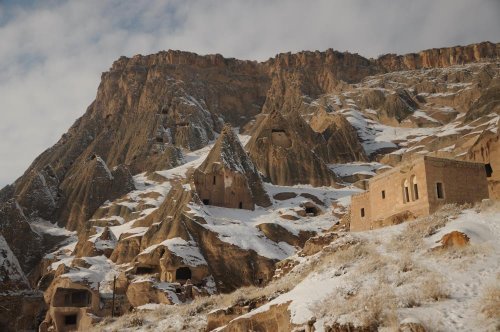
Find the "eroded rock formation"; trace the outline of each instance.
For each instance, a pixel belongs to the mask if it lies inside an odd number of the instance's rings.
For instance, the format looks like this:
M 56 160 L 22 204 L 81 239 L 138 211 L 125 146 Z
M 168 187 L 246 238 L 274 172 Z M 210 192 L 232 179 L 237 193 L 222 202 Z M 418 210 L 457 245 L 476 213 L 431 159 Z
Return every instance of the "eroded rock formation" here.
M 272 111 L 261 123 L 246 146 L 250 156 L 255 163 L 260 172 L 274 184 L 283 185 L 308 184 L 315 186 L 336 186 L 336 176 L 328 168 L 319 155 L 314 151 L 314 147 L 324 148 L 319 140 L 324 139 L 320 135 L 316 136 L 307 123 L 297 114 L 293 113 L 286 117 L 277 111 Z
M 196 189 L 200 198 L 204 204 L 233 208 L 241 208 L 253 210 L 255 204 L 264 207 L 271 205 L 270 199 L 264 189 L 261 178 L 256 168 L 244 150 L 239 140 L 230 125 L 226 125 L 222 131 L 217 141 L 205 160 L 195 171 L 193 176 Z

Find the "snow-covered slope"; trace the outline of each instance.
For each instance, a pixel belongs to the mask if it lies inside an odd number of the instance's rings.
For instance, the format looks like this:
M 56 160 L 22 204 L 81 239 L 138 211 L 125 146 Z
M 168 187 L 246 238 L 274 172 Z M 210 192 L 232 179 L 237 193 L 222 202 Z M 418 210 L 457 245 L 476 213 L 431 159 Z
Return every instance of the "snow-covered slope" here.
M 472 208 L 448 206 L 433 215 L 411 222 L 373 231 L 353 233 L 339 233 L 317 253 L 305 257 L 303 252 L 290 257 L 285 265 L 294 267 L 280 272 L 282 276 L 263 289 L 244 289 L 235 293 L 196 301 L 182 308 L 157 307 L 152 311 L 147 311 L 123 317 L 116 321 L 100 325 L 99 330 L 108 331 L 116 329 L 145 331 L 156 325 L 169 332 L 181 328 L 195 331 L 204 329 L 213 315 L 231 307 L 232 313 L 245 303 L 257 303 L 262 296 L 270 300 L 247 313 L 231 317 L 218 330 L 241 330 L 244 322 L 252 321 L 252 326 L 266 326 L 266 319 L 280 321 L 275 312 L 280 305 L 285 305 L 290 315 L 288 325 L 279 325 L 278 331 L 286 331 L 294 327 L 298 328 L 313 324 L 316 331 L 325 331 L 333 326 L 342 330 L 361 328 L 384 331 L 398 330 L 398 326 L 420 325 L 429 331 L 497 331 L 500 325 L 500 208 L 498 204 Z M 462 248 L 439 248 L 442 236 L 455 230 L 465 233 L 470 239 L 469 245 Z M 141 328 L 132 325 L 134 321 L 141 321 Z M 197 312 L 191 316 L 185 312 Z

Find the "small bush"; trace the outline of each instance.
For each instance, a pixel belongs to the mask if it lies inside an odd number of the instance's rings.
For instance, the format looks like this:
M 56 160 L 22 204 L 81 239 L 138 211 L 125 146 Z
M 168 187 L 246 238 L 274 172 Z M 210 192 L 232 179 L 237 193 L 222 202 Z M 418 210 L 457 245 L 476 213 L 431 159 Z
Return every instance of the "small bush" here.
M 486 287 L 484 291 L 480 301 L 480 311 L 486 318 L 498 320 L 500 324 L 500 286 L 495 285 L 493 286 Z
M 421 286 L 420 290 L 421 296 L 422 301 L 430 301 L 428 300 L 438 301 L 444 299 L 449 298 L 449 292 L 445 286 L 443 280 L 436 276 L 425 279 Z
M 128 324 L 129 327 L 140 327 L 144 325 L 144 319 L 142 317 L 136 316 L 134 317 L 132 317 Z

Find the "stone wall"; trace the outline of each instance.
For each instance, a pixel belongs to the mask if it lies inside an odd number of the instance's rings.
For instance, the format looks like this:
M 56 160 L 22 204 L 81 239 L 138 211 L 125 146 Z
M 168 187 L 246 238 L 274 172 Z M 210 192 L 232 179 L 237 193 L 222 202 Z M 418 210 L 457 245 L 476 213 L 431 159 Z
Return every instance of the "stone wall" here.
M 480 202 L 481 200 L 489 197 L 487 179 L 484 164 L 451 160 L 449 159 L 426 158 L 425 161 L 427 187 L 429 188 L 429 198 L 430 212 L 432 213 L 444 204 L 453 203 L 471 203 Z M 445 196 L 441 199 L 437 197 L 436 183 L 442 183 L 443 194 Z
M 403 218 L 425 216 L 435 211 L 444 204 L 453 203 L 474 203 L 488 197 L 488 186 L 484 164 L 467 162 L 426 156 L 421 157 L 384 173 L 369 180 L 369 191 L 352 197 L 350 231 L 359 231 L 373 229 L 399 222 Z M 438 198 L 437 183 L 441 183 L 442 198 Z M 399 214 L 402 218 L 389 219 Z M 364 209 L 364 217 L 360 210 Z
M 370 196 L 370 191 L 365 192 L 357 195 L 352 196 L 351 203 L 351 213 L 350 230 L 353 231 L 369 230 L 370 228 L 371 213 Z M 361 215 L 361 210 L 364 209 L 364 216 Z

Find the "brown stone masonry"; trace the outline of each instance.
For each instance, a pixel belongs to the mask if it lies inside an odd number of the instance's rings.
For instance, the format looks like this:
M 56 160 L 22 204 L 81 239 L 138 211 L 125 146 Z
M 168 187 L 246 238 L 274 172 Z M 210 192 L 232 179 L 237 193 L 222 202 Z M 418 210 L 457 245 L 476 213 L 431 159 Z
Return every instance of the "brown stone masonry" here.
M 481 163 L 469 162 L 426 156 L 422 156 L 369 180 L 369 190 L 365 192 L 352 197 L 350 231 L 356 231 L 369 230 L 393 224 L 400 220 L 397 216 L 414 217 L 429 215 L 445 204 L 452 203 L 473 203 L 489 197 L 485 166 Z

